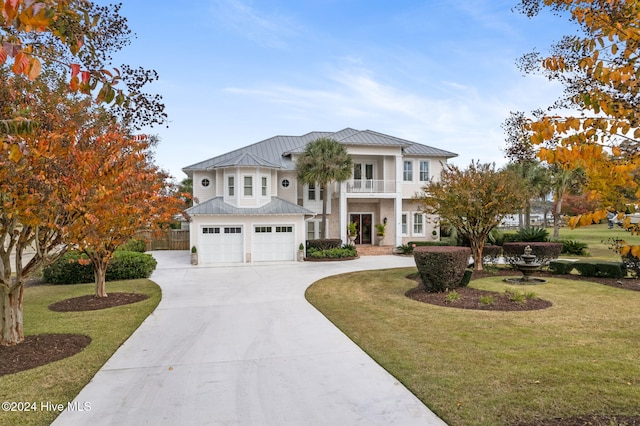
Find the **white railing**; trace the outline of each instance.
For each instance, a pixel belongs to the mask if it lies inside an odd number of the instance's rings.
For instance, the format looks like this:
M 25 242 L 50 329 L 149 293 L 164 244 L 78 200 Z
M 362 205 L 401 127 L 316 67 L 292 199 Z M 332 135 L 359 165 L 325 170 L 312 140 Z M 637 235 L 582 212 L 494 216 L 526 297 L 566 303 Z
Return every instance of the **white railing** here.
M 395 181 L 389 180 L 381 180 L 364 179 L 360 180 L 352 180 L 347 182 L 347 193 L 392 193 L 396 192 L 396 185 Z

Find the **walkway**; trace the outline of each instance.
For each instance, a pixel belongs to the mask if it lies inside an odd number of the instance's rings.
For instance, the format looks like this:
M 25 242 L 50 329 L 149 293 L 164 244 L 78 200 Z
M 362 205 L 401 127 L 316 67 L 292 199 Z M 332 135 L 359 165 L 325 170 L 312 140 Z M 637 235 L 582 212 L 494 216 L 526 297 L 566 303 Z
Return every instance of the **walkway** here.
M 211 268 L 189 266 L 188 252 L 160 252 L 153 253 L 160 263 L 151 278 L 163 289 L 163 298 L 157 309 L 122 346 L 75 399 L 79 407 L 89 401 L 91 411 L 62 413 L 53 425 L 208 425 L 368 425 L 445 425 L 411 393 L 370 358 L 304 299 L 305 288 L 321 277 L 351 271 L 415 265 L 412 258 L 392 256 L 374 256 L 346 262 L 316 263 L 312 262 L 233 266 Z

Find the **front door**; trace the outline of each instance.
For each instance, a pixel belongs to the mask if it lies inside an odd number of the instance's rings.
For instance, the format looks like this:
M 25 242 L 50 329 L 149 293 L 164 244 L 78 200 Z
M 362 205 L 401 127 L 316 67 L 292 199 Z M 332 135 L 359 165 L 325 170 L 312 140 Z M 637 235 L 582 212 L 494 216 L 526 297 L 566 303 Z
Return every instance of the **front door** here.
M 357 234 L 355 240 L 355 244 L 372 244 L 372 214 L 352 213 L 350 216 L 350 222 L 356 223 Z

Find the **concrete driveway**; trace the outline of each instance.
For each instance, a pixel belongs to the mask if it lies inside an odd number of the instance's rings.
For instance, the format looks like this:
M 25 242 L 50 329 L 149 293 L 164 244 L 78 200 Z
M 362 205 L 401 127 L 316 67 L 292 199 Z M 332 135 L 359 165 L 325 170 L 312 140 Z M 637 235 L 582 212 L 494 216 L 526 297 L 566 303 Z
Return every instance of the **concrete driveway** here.
M 385 371 L 303 298 L 308 285 L 323 277 L 351 271 L 415 265 L 413 259 L 394 256 L 371 256 L 345 262 L 315 263 L 311 262 L 213 267 L 189 266 L 188 251 L 159 251 L 153 253 L 159 265 L 151 278 L 162 288 L 163 298 L 157 309 L 110 359 L 75 399 L 78 408 L 89 402 L 90 411 L 64 411 L 53 425 L 306 425 L 445 425 L 401 384 Z

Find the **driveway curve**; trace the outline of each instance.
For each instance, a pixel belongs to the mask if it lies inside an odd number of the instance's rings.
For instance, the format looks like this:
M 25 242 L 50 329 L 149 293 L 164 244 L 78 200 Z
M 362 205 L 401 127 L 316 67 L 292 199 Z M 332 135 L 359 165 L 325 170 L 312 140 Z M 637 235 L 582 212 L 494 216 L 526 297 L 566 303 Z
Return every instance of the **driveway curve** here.
M 292 262 L 254 265 L 207 267 L 189 265 L 189 253 L 182 251 L 153 251 L 159 265 L 151 277 L 162 289 L 163 297 L 157 308 L 111 358 L 73 401 L 72 407 L 90 407 L 89 411 L 64 411 L 53 424 L 59 426 L 86 424 L 97 425 L 319 425 L 403 425 L 441 425 L 445 424 L 400 383 L 383 369 L 303 298 L 306 288 L 320 278 L 347 272 L 415 265 L 413 259 L 395 256 L 371 256 L 345 262 Z

